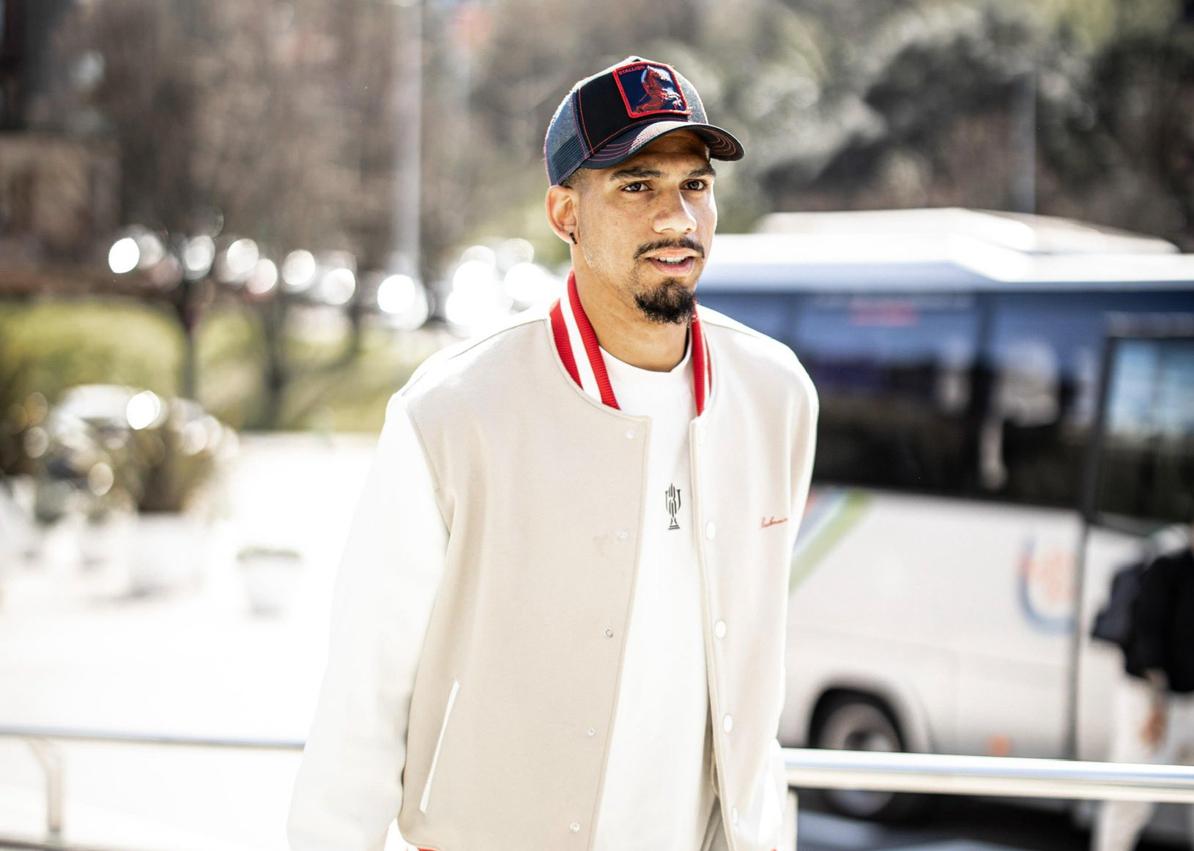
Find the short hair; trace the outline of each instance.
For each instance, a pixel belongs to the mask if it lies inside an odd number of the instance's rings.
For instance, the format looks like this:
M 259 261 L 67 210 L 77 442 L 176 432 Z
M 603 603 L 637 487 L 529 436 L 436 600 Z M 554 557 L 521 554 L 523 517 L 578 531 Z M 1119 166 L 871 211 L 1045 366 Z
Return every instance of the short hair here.
M 584 167 L 580 167 L 558 182 L 560 186 L 571 189 L 578 189 L 578 176 Z

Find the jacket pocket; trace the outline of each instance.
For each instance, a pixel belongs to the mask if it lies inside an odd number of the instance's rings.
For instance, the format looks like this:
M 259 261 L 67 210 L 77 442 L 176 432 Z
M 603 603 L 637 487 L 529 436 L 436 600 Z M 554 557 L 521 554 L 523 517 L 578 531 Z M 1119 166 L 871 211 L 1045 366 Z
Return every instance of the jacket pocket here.
M 453 679 L 438 737 L 419 804 L 419 812 L 426 814 L 438 762 L 445 739 L 445 736 L 456 699 L 460 688 L 459 680 Z

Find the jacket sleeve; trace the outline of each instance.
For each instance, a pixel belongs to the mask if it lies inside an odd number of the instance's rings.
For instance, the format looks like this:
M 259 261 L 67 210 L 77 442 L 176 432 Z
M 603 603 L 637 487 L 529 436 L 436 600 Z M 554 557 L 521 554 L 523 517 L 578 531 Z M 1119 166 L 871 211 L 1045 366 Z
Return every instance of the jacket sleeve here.
M 432 474 L 401 394 L 391 398 L 373 462 L 358 502 L 336 579 L 328 656 L 316 711 L 293 790 L 287 828 L 292 851 L 380 851 L 401 804 L 408 712 L 419 657 L 444 563 L 448 535 L 436 502 Z

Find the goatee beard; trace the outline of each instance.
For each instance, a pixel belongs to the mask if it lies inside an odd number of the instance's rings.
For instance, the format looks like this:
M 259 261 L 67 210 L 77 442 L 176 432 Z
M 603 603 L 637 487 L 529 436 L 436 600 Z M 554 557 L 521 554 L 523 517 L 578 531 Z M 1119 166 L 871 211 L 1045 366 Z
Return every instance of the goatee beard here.
M 675 279 L 669 279 L 654 289 L 644 293 L 636 293 L 635 300 L 637 306 L 647 319 L 658 324 L 684 324 L 691 320 L 695 309 L 695 295 Z

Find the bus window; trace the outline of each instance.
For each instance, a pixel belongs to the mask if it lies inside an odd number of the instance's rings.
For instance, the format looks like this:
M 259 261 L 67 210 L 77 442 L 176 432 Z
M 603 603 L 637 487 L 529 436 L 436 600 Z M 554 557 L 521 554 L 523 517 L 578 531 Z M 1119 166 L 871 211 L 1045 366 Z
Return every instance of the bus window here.
M 1183 523 L 1194 517 L 1194 339 L 1164 340 L 1131 339 L 1117 343 L 1110 381 L 1105 431 L 1099 461 L 1099 485 L 1096 505 L 1100 513 Z
M 1005 435 L 1009 425 L 1019 429 L 1015 436 L 1034 435 L 1051 428 L 1059 422 L 1062 385 L 1061 367 L 1056 350 L 1042 338 L 1026 335 L 1001 339 L 996 349 L 994 377 L 990 401 L 980 428 L 980 481 L 986 491 L 998 491 L 1007 486 L 1009 475 L 1005 462 Z M 1023 461 L 1023 455 L 1018 448 L 1013 457 Z M 1017 479 L 1017 484 L 1022 484 L 1022 473 Z M 1059 488 L 1064 492 L 1064 483 Z
M 809 296 L 798 313 L 793 346 L 817 386 L 821 407 L 815 475 L 819 480 L 938 493 L 956 493 L 973 465 L 973 443 L 964 417 L 971 397 L 970 379 L 975 359 L 978 320 L 973 297 L 947 294 L 855 294 Z
M 994 299 L 986 361 L 991 371 L 991 393 L 983 406 L 979 434 L 979 480 L 982 493 L 1029 504 L 1077 507 L 1082 478 L 1084 454 L 1093 420 L 1098 356 L 1111 313 L 1172 310 L 1177 304 L 1171 294 L 1084 292 L 1005 293 Z

